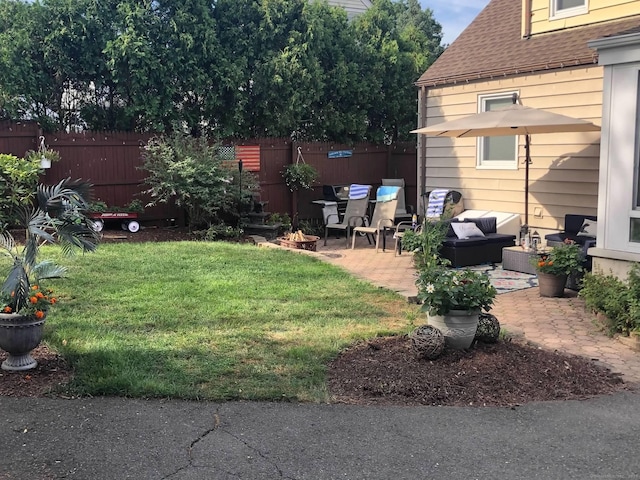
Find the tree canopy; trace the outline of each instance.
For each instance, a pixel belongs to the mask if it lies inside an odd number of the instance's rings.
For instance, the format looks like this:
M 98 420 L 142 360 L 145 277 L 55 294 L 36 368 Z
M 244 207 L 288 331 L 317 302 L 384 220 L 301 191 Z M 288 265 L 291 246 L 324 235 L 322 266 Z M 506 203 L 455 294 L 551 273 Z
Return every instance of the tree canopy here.
M 47 130 L 122 130 L 159 133 L 177 130 L 219 138 L 244 138 L 272 136 L 311 140 L 390 142 L 410 138 L 409 131 L 416 126 L 417 99 L 414 83 L 442 51 L 441 28 L 429 9 L 423 10 L 417 0 L 374 0 L 370 10 L 351 21 L 343 8 L 329 6 L 325 0 L 47 0 L 0 0 L 0 116 L 8 120 L 36 120 Z

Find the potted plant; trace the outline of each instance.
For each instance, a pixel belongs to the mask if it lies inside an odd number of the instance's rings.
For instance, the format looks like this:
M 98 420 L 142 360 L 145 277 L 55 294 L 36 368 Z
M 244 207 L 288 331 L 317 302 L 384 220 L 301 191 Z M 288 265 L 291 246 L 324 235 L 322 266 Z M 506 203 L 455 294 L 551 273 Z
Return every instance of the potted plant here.
M 283 171 L 281 172 L 287 186 L 291 192 L 294 192 L 301 189 L 310 189 L 318 176 L 317 170 L 312 166 L 303 162 L 297 162 L 285 166 Z
M 37 364 L 30 353 L 40 342 L 47 311 L 57 301 L 52 291 L 44 286 L 44 280 L 63 277 L 67 269 L 48 260 L 39 260 L 40 247 L 45 243 L 58 243 L 66 254 L 78 249 L 87 252 L 94 251 L 98 242 L 98 237 L 85 213 L 88 207 L 89 184 L 80 180 L 65 179 L 53 186 L 38 185 L 35 204 L 21 208 L 20 220 L 25 232 L 24 244 L 19 244 L 8 230 L 0 232 L 0 251 L 9 261 L 0 263 L 0 272 L 6 273 L 0 291 L 0 347 L 10 355 L 1 365 L 2 369 L 11 371 L 33 369 Z
M 45 148 L 42 148 L 36 151 L 32 150 L 28 151 L 25 155 L 25 159 L 32 161 L 36 161 L 40 163 L 40 168 L 45 169 L 50 168 L 52 163 L 60 160 L 60 154 L 56 151 Z
M 554 247 L 548 252 L 532 256 L 531 261 L 537 272 L 539 286 L 540 296 L 547 297 L 563 297 L 564 291 L 568 276 L 583 271 L 583 266 L 584 256 L 580 245 L 571 240 L 567 239 L 561 244 Z
M 422 310 L 426 312 L 428 317 L 428 323 L 441 330 L 445 337 L 446 344 L 457 349 L 469 348 L 475 336 L 480 312 L 490 310 L 497 292 L 487 275 L 467 269 L 461 270 L 450 269 L 441 264 L 428 266 L 419 270 L 419 274 L 416 283 L 418 290 L 418 298 L 422 303 Z

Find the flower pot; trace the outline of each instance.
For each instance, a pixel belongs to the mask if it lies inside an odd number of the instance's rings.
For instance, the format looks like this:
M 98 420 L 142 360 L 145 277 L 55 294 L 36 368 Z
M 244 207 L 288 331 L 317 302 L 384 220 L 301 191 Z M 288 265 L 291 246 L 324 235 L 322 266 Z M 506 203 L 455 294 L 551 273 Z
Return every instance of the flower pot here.
M 51 167 L 51 160 L 43 156 L 40 160 L 40 167 L 44 169 L 47 169 Z
M 44 323 L 46 318 L 38 319 L 32 316 L 25 316 L 17 314 L 6 314 L 2 313 L 0 316 L 0 348 L 10 354 L 8 357 L 1 365 L 1 369 L 9 371 L 20 371 L 32 369 L 36 367 L 37 363 L 29 353 L 40 344 L 43 334 Z
M 564 297 L 564 291 L 567 280 L 567 275 L 557 275 L 539 272 L 538 273 L 538 280 L 540 297 Z
M 445 338 L 445 344 L 450 347 L 457 350 L 466 349 L 472 345 L 476 332 L 479 318 L 480 310 L 452 310 L 444 315 L 428 315 L 428 324 L 437 328 L 441 331 Z

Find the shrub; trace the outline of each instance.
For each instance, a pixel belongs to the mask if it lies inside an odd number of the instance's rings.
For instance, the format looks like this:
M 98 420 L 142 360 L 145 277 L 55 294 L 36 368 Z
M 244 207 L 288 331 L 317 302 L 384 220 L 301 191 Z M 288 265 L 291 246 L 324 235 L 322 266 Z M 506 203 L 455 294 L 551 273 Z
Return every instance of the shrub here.
M 39 159 L 29 160 L 19 158 L 13 155 L 4 154 L 0 154 L 0 230 L 2 230 L 2 225 L 14 226 L 19 222 L 18 217 L 18 211 L 20 207 L 26 206 L 31 204 L 35 197 L 40 172 Z
M 150 194 L 153 200 L 151 204 L 172 202 L 186 209 L 190 228 L 207 227 L 222 223 L 237 226 L 246 200 L 252 198 L 258 187 L 257 180 L 252 173 L 244 171 L 240 173 L 235 162 L 223 159 L 216 145 L 210 145 L 206 137 L 195 138 L 174 132 L 171 136 L 152 138 L 143 148 L 143 167 L 149 174 L 145 181 L 150 187 L 145 193 Z
M 440 264 L 445 265 L 451 263 L 446 259 L 440 257 L 439 252 L 445 239 L 449 224 L 444 221 L 438 221 L 434 222 L 424 222 L 422 226 L 417 231 L 409 230 L 405 231 L 402 240 L 402 249 L 413 253 L 414 257 L 414 265 L 419 270 Z
M 579 294 L 585 301 L 586 306 L 596 312 L 603 314 L 606 319 L 606 325 L 609 334 L 619 333 L 627 336 L 632 331 L 640 331 L 640 268 L 639 264 L 634 264 L 630 270 L 628 278 L 626 282 L 612 275 L 606 275 L 599 273 L 586 273 Z

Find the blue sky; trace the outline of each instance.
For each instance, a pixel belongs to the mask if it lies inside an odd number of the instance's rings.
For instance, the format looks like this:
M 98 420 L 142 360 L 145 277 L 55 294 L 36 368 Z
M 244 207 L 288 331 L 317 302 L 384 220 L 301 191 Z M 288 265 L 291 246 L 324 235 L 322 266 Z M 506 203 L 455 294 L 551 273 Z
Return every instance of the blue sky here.
M 435 20 L 441 24 L 443 29 L 443 43 L 452 43 L 457 37 L 471 22 L 477 15 L 489 2 L 489 0 L 420 0 L 423 9 L 430 8 L 433 12 Z

